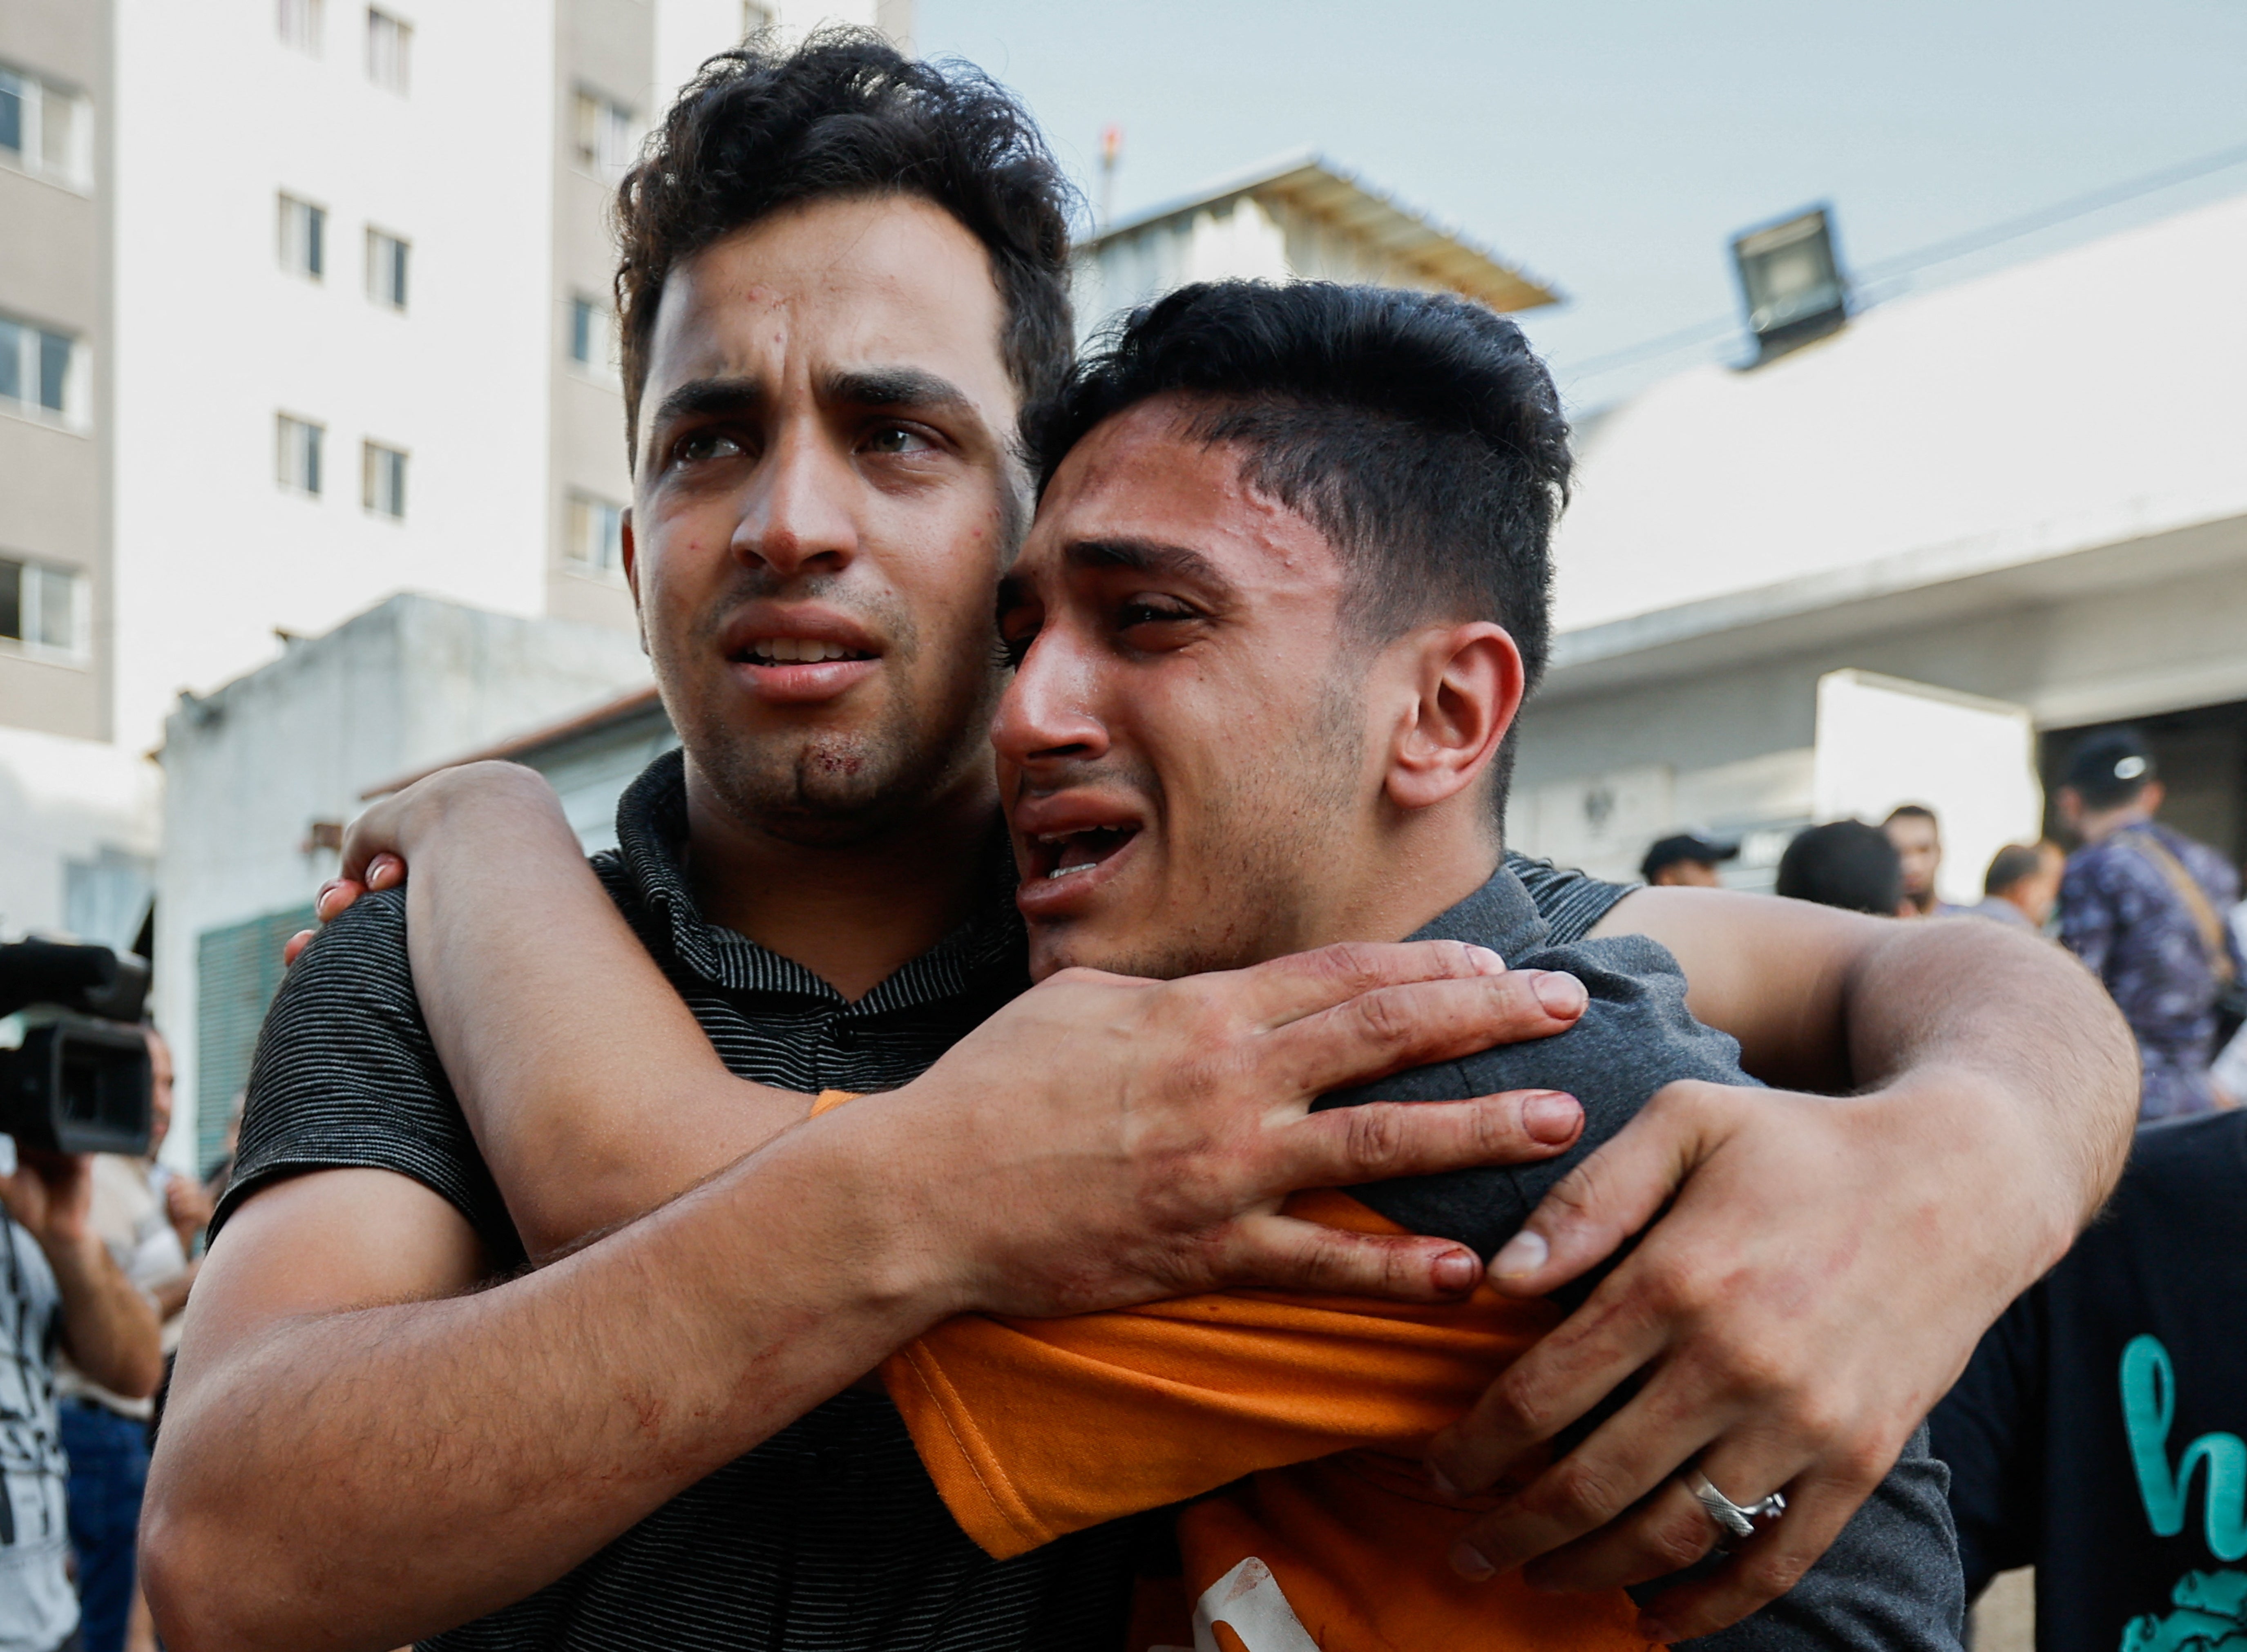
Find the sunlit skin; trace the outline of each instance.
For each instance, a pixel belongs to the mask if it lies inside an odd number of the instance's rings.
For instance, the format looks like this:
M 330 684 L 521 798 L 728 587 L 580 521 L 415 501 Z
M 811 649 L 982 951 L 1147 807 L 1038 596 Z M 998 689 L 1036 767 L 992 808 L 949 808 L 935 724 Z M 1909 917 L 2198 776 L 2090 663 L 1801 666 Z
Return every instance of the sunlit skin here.
M 1935 881 L 1943 856 L 1936 822 L 1921 816 L 1900 816 L 1886 823 L 1882 829 L 1899 855 L 1902 869 L 1904 915 L 1930 911 L 1936 903 Z
M 1023 517 L 1022 479 L 1009 442 L 1019 401 L 1001 357 L 1001 303 L 984 247 L 947 213 L 912 196 L 823 201 L 768 216 L 683 262 L 666 281 L 640 406 L 625 563 L 657 680 L 685 739 L 696 876 L 713 918 L 807 964 L 849 994 L 864 991 L 956 923 L 994 802 L 985 735 L 997 687 L 989 631 L 993 591 Z M 850 922 L 859 906 L 883 922 Z
M 1001 638 L 1017 665 L 994 727 L 1000 784 L 1014 838 L 1035 974 L 1076 965 L 1161 976 L 1240 965 L 1338 939 L 1400 939 L 1485 881 L 1499 851 L 1480 781 L 1522 695 L 1520 655 L 1502 628 L 1483 622 L 1422 625 L 1388 643 L 1365 644 L 1342 623 L 1351 592 L 1342 556 L 1313 523 L 1244 482 L 1234 449 L 1207 447 L 1182 428 L 1177 399 L 1145 401 L 1096 428 L 1069 454 L 1048 488 L 1021 558 L 1001 588 Z

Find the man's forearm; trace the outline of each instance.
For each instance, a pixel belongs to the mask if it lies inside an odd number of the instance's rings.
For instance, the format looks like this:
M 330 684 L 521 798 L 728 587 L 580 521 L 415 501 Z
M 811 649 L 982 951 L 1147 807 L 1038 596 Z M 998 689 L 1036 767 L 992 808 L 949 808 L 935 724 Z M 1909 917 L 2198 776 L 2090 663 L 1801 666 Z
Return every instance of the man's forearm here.
M 1946 1086 L 1945 1116 L 1929 1119 L 1929 1145 L 1958 1146 L 1961 1133 L 1980 1134 L 1989 1145 L 1993 1172 L 2012 1154 L 2019 1171 L 2047 1171 L 2046 1255 L 2021 1287 L 2054 1261 L 2111 1193 L 2128 1150 L 2136 1114 L 2139 1072 L 2129 1030 L 2096 980 L 2058 947 L 1996 925 L 1958 921 L 1898 925 L 1860 959 L 1847 976 L 1844 1013 L 1851 1062 L 1861 1087 L 1894 1090 L 1901 1100 L 1948 1075 L 1968 1075 L 1988 1115 L 1979 1130 L 1957 1109 L 1958 1087 Z
M 275 1269 L 318 1271 L 327 1253 L 363 1240 L 356 1221 L 306 1232 L 290 1201 L 318 1193 L 318 1177 L 273 1188 L 246 1205 L 215 1248 L 198 1291 L 150 1485 L 143 1554 L 167 1642 L 181 1649 L 388 1649 L 516 1601 L 553 1580 L 666 1500 L 835 1393 L 953 1306 L 919 1266 L 918 1242 L 882 1227 L 881 1203 L 823 1134 L 807 1132 L 611 1238 L 521 1279 L 441 1300 L 279 1317 L 239 1335 L 251 1298 L 270 1306 Z M 337 1172 L 392 1182 L 412 1196 L 435 1197 L 379 1172 Z
M 54 1272 L 61 1297 L 64 1346 L 79 1369 L 95 1382 L 128 1398 L 141 1398 L 154 1394 L 162 1377 L 160 1328 L 154 1306 L 122 1273 L 101 1241 L 90 1232 L 73 1237 L 43 1239 L 42 1246 Z
M 810 1099 L 747 1083 L 728 1074 L 695 1020 L 602 890 L 543 783 L 486 769 L 482 783 L 457 787 L 447 807 L 432 807 L 410 842 L 409 937 L 416 986 L 435 1044 L 528 1251 L 538 1261 L 653 1209 L 808 1115 Z

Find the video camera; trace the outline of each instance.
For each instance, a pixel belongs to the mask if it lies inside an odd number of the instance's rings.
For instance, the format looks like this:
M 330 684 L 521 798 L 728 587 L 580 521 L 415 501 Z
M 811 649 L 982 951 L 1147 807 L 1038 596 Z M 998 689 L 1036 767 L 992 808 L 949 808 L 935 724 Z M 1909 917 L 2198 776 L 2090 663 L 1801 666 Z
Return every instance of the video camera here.
M 103 1152 L 137 1156 L 147 1151 L 152 1131 L 152 1071 L 146 1036 L 140 1027 L 148 983 L 147 964 L 104 946 L 33 939 L 0 945 L 0 1133 L 13 1137 L 19 1148 L 73 1154 Z

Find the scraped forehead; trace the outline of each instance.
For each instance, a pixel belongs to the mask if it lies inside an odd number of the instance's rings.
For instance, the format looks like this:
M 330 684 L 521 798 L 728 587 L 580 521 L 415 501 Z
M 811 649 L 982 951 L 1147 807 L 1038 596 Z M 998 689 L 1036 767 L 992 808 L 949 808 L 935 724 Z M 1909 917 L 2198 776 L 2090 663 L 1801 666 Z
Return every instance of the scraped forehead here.
M 1184 397 L 1160 397 L 1140 402 L 1097 425 L 1065 455 L 1045 490 L 1025 554 L 1023 569 L 1057 568 L 1076 545 L 1137 542 L 1191 547 L 1247 589 L 1337 584 L 1342 569 L 1339 554 L 1322 531 L 1294 509 L 1254 487 L 1244 474 L 1243 451 L 1234 444 L 1210 442 L 1198 433 L 1193 418 L 1206 404 Z

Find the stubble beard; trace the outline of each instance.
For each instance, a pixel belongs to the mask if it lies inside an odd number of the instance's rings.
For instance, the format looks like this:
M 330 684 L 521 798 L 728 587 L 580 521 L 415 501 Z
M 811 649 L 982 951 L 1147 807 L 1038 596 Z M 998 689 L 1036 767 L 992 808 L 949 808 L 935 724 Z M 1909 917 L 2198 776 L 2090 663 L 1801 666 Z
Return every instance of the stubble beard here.
M 953 645 L 949 664 L 924 686 L 915 681 L 925 650 L 910 615 L 899 611 L 881 616 L 889 644 L 882 663 L 890 700 L 877 725 L 856 729 L 809 729 L 792 740 L 750 734 L 719 709 L 730 695 L 696 695 L 679 729 L 698 771 L 723 809 L 741 824 L 786 842 L 810 847 L 861 844 L 908 826 L 948 795 L 980 764 L 988 768 L 988 732 L 1000 687 L 988 649 L 980 637 Z M 715 658 L 714 636 L 705 634 L 690 644 L 694 659 Z

